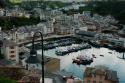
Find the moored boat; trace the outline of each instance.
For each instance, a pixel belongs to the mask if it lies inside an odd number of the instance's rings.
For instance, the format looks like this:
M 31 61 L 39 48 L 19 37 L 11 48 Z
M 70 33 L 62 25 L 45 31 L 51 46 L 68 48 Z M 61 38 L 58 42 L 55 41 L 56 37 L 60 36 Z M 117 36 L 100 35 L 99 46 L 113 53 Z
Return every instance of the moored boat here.
M 88 65 L 92 63 L 93 62 L 93 58 L 90 57 L 85 55 L 81 55 L 79 56 L 75 59 L 73 59 L 73 63 L 75 63 L 79 65 L 81 64 L 84 65 Z
M 83 44 L 72 44 L 71 46 L 61 47 L 56 48 L 55 54 L 56 53 L 58 55 L 64 55 L 72 52 L 76 52 L 80 50 L 85 49 L 91 48 L 92 47 L 88 44 L 87 43 Z

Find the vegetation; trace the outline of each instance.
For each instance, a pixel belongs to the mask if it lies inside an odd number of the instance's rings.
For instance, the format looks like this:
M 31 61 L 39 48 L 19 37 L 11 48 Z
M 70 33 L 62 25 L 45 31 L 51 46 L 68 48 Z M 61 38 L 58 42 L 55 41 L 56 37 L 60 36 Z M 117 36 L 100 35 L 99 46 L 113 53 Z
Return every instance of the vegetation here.
M 38 0 L 34 1 L 27 1 L 15 0 L 11 0 L 7 3 L 10 3 L 8 4 L 9 6 L 12 5 L 10 6 L 15 5 L 19 5 L 23 7 L 24 8 L 28 9 L 32 9 L 38 6 L 39 5 L 41 5 L 41 8 L 46 9 L 44 8 L 48 8 L 47 7 L 52 9 L 64 7 L 70 4 L 71 3 L 66 3 L 59 1 L 39 1 L 41 0 L 37 1 Z
M 22 17 L 1 17 L 0 20 L 0 26 L 4 28 L 1 29 L 5 30 L 9 30 L 13 28 L 13 26 L 17 27 L 21 26 L 28 25 L 38 24 L 40 22 L 40 18 L 35 16 L 31 16 L 30 18 Z
M 49 7 L 53 9 L 57 8 L 61 8 L 66 6 L 70 4 L 58 1 L 47 1 L 42 3 L 46 4 L 48 7 Z
M 18 83 L 16 81 L 5 77 L 0 76 L 0 83 Z
M 94 13 L 97 13 L 103 16 L 107 15 L 111 15 L 116 18 L 119 22 L 119 23 L 124 24 L 125 24 L 125 9 L 124 11 L 125 7 L 125 1 L 110 0 L 106 1 L 96 1 L 88 3 L 87 6 L 83 7 L 79 7 L 79 10 L 72 9 L 65 11 L 67 10 L 63 10 L 62 9 L 63 13 L 70 15 L 77 13 L 82 13 L 84 11 L 91 11 L 92 13 L 91 12 L 91 16 L 93 12 Z
M 62 9 L 62 11 L 64 14 L 71 15 L 79 13 L 79 10 L 75 9 L 71 9 L 67 10 Z
M 0 59 L 3 59 L 4 57 L 4 55 L 2 54 L 0 54 Z M 1 82 L 0 81 L 0 83 L 1 83 Z
M 8 0 L 12 3 L 21 3 L 23 1 L 21 0 Z
M 3 59 L 4 57 L 4 56 L 1 51 L 2 51 L 2 47 L 3 43 L 4 42 L 0 41 L 0 59 Z
M 104 16 L 106 15 L 110 15 L 114 16 L 117 20 L 119 20 L 120 23 L 125 24 L 125 9 L 124 11 L 125 7 L 125 1 L 110 0 L 106 1 L 99 1 L 101 2 L 98 1 L 88 4 L 87 8 L 88 7 L 89 10 L 90 8 L 93 13 L 97 13 Z

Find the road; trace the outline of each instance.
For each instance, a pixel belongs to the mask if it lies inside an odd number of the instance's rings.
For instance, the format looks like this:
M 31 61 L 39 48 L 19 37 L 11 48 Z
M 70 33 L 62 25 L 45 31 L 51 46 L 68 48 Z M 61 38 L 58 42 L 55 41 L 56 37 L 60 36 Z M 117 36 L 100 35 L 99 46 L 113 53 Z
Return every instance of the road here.
M 73 34 L 69 34 L 71 35 L 54 35 L 48 36 L 43 38 L 44 40 L 54 38 L 66 37 L 73 36 Z M 18 45 L 26 44 L 32 42 L 32 39 L 28 40 L 24 40 L 23 42 L 18 42 Z M 40 41 L 42 39 L 40 38 L 39 38 L 34 41 Z

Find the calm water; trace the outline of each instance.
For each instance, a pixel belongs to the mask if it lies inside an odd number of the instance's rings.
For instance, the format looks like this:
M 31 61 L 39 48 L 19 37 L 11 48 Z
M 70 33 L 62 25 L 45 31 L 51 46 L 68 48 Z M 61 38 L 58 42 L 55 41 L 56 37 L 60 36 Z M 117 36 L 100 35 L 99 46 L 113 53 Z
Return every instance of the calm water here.
M 96 48 L 92 47 L 91 49 L 87 49 L 76 52 L 71 53 L 63 56 L 57 56 L 55 53 L 55 49 L 51 49 L 51 50 L 44 51 L 44 55 L 47 56 L 55 57 L 60 59 L 61 60 L 60 64 L 61 63 L 60 65 L 61 69 L 65 69 L 66 71 L 70 72 L 74 75 L 82 79 L 83 79 L 84 72 L 86 67 L 93 67 L 99 65 L 103 65 L 107 67 L 110 67 L 108 68 L 116 71 L 117 71 L 120 83 L 125 83 L 125 60 L 117 58 L 120 57 L 124 56 L 123 55 L 123 53 L 116 52 L 115 50 L 110 50 L 106 48 Z M 96 54 L 94 55 L 98 58 L 94 58 L 94 62 L 92 63 L 90 64 L 92 65 L 83 66 L 85 65 L 80 65 L 72 64 L 72 59 L 77 57 L 77 56 L 82 53 L 85 54 L 89 56 L 93 55 L 91 54 Z M 38 54 L 41 54 L 41 50 L 37 50 Z M 103 57 L 99 55 L 104 55 L 104 57 Z M 109 53 L 110 52 L 112 53 Z

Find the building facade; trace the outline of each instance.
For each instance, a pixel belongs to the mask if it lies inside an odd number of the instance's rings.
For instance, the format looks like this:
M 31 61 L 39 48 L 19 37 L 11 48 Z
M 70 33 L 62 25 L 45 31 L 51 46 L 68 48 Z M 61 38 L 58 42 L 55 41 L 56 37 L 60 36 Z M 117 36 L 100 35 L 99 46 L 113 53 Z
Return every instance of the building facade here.
M 119 83 L 117 75 L 117 73 L 118 72 L 114 71 L 107 69 L 103 68 L 99 67 L 101 68 L 98 68 L 94 67 L 96 68 L 88 67 L 87 67 L 84 74 L 84 78 L 82 79 L 84 79 L 84 83 Z
M 19 63 L 19 53 L 18 49 L 19 49 L 17 44 L 14 42 L 12 42 L 8 40 L 4 40 L 3 43 L 2 52 L 6 59 L 9 60 L 16 61 L 14 62 Z

